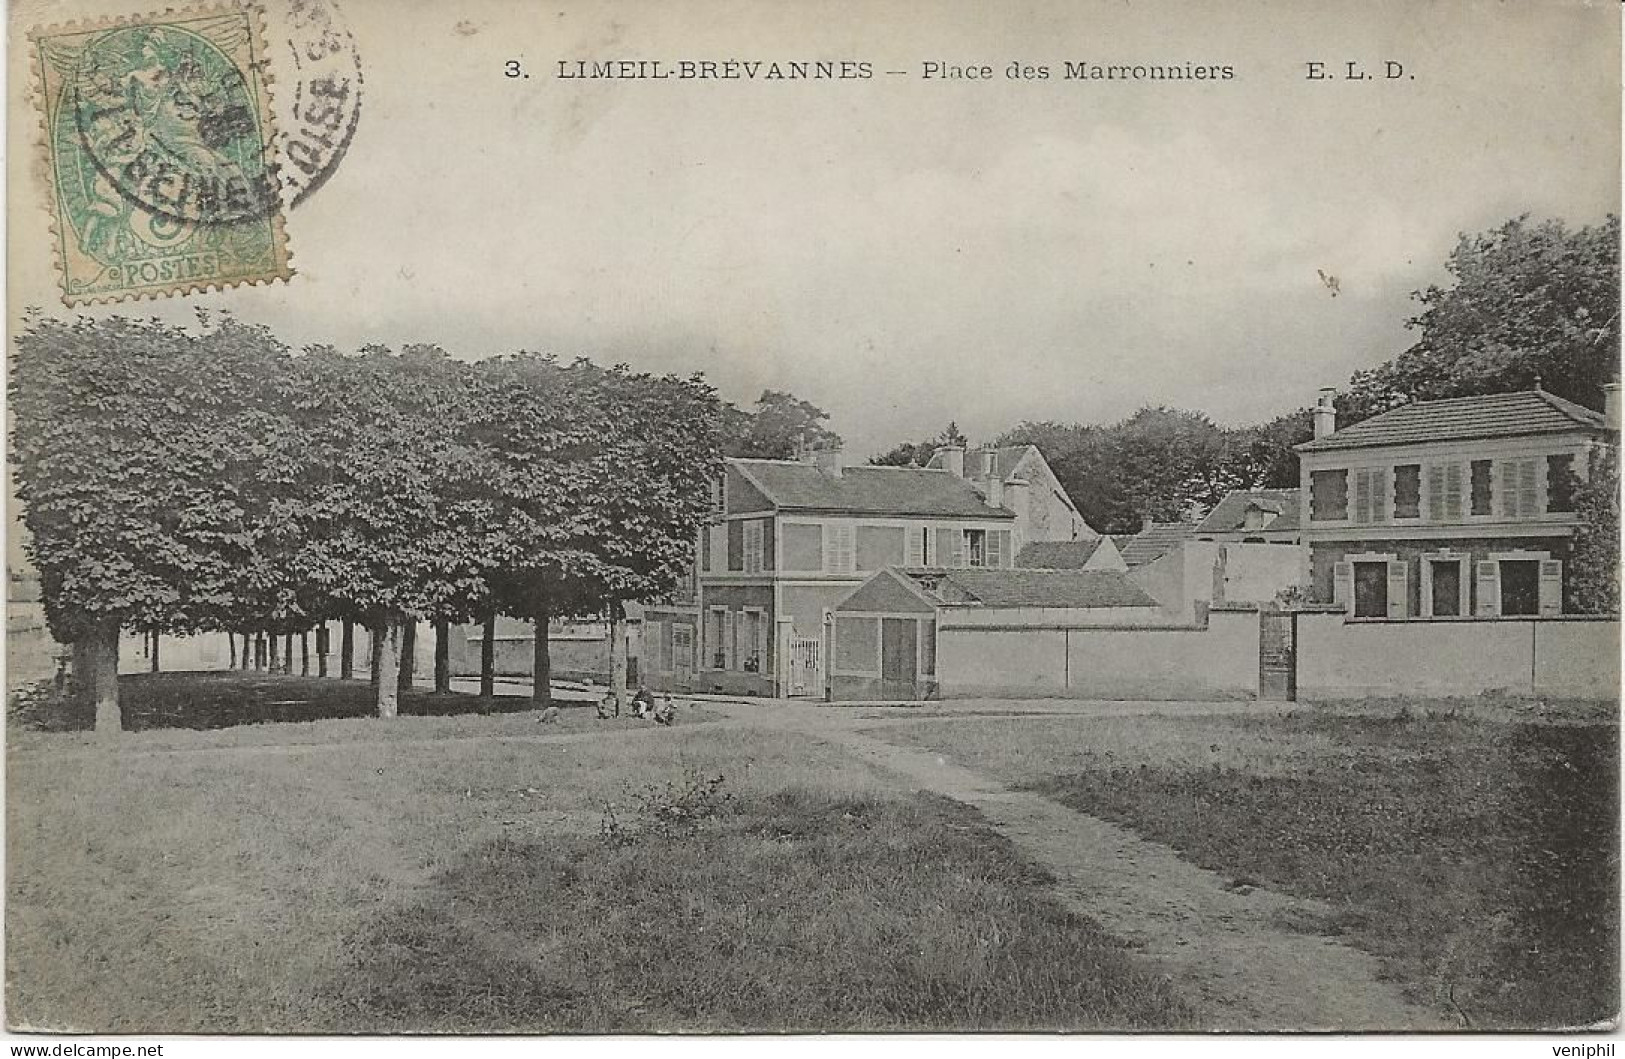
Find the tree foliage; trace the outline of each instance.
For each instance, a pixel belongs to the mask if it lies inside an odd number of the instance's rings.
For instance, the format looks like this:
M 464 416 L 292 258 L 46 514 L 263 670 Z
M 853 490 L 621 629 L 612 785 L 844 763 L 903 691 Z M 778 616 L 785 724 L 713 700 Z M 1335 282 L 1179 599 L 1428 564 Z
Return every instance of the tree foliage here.
M 1455 281 L 1448 287 L 1432 286 L 1413 294 L 1423 308 L 1407 324 L 1419 333 L 1414 345 L 1383 365 L 1355 374 L 1338 404 L 1341 422 L 1355 422 L 1402 402 L 1527 389 L 1538 381 L 1546 390 L 1592 408 L 1602 408 L 1602 386 L 1617 375 L 1620 343 L 1619 218 L 1611 215 L 1602 224 L 1572 229 L 1556 218 L 1535 223 L 1523 215 L 1485 233 L 1461 236 L 1445 265 Z
M 804 450 L 835 448 L 842 444 L 841 437 L 824 425 L 830 416 L 819 407 L 790 393 L 770 389 L 763 392 L 749 413 L 729 405 L 722 414 L 720 428 L 723 432 L 725 456 L 771 459 L 794 459 Z
M 967 447 L 969 442 L 953 420 L 944 429 L 932 438 L 916 442 L 904 442 L 883 453 L 870 457 L 869 464 L 877 466 L 925 466 L 940 447 L 952 445 Z
M 1619 451 L 1610 444 L 1593 447 L 1589 458 L 1587 477 L 1576 488 L 1575 499 L 1578 519 L 1573 538 L 1569 566 L 1565 576 L 1566 610 L 1575 613 L 1597 613 L 1618 614 L 1620 610 L 1620 484 Z

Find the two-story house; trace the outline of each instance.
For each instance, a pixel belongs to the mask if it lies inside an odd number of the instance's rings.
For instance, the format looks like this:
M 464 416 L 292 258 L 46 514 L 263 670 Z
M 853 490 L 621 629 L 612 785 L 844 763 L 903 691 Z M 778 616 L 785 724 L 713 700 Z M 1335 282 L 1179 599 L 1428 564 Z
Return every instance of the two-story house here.
M 695 573 L 682 599 L 646 610 L 643 647 L 645 671 L 652 687 L 757 695 L 822 695 L 824 627 L 836 605 L 875 572 L 887 567 L 1010 568 L 1018 545 L 1015 507 L 1024 506 L 1026 483 L 995 476 L 980 488 L 952 469 L 844 466 L 839 452 L 819 452 L 802 461 L 729 458 L 713 493 L 714 519 L 699 535 Z
M 1589 451 L 1617 429 L 1618 386 L 1609 389 L 1609 416 L 1539 390 L 1410 403 L 1339 430 L 1330 390 L 1324 390 L 1314 410 L 1315 439 L 1299 445 L 1301 522 L 1315 598 L 1347 605 L 1355 618 L 1450 617 L 1557 614 L 1562 612 L 1563 568 L 1576 520 L 1574 488 L 1587 469 Z

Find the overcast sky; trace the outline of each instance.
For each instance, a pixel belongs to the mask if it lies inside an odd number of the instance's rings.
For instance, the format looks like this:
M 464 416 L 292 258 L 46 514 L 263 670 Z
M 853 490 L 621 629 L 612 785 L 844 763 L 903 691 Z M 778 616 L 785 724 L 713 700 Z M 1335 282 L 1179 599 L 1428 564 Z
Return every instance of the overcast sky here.
M 1410 291 L 1437 280 L 1457 232 L 1482 230 L 1521 212 L 1595 223 L 1619 201 L 1618 5 L 1610 3 L 959 3 L 881 4 L 420 3 L 338 0 L 357 38 L 367 78 L 358 134 L 330 182 L 287 218 L 297 277 L 287 284 L 138 304 L 141 315 L 227 307 L 298 344 L 433 341 L 467 357 L 528 347 L 710 377 L 726 397 L 746 404 L 764 387 L 788 389 L 826 408 L 858 458 L 955 421 L 976 441 L 1023 419 L 1114 421 L 1147 402 L 1201 408 L 1223 423 L 1268 418 L 1404 348 Z M 12 11 L 10 316 L 31 304 L 58 310 L 21 53 L 38 4 Z M 875 78 L 848 82 L 563 81 L 551 76 L 559 59 L 728 59 L 870 61 Z M 1230 64 L 1233 81 L 1160 84 L 1061 80 L 1065 62 Z M 1306 62 L 1401 61 L 1408 76 L 1393 82 L 1306 81 Z M 922 81 L 924 61 L 992 64 L 991 84 Z M 1049 81 L 1012 84 L 1002 74 L 1011 59 L 1053 67 Z M 522 59 L 532 78 L 504 79 L 506 59 Z M 1335 298 L 1316 272 L 1338 277 Z M 53 20 L 87 5 L 59 4 Z

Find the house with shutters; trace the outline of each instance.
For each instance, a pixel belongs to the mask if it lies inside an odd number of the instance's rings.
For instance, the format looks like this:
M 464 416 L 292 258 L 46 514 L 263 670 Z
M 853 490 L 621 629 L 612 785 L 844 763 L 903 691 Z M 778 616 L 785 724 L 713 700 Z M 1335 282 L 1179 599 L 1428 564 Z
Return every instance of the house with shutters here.
M 1301 525 L 1314 597 L 1344 605 L 1354 618 L 1447 618 L 1558 615 L 1563 609 L 1563 571 L 1576 521 L 1575 490 L 1593 446 L 1610 443 L 1618 430 L 1618 385 L 1608 388 L 1608 413 L 1600 413 L 1540 390 L 1412 402 L 1339 430 L 1330 390 L 1324 390 L 1314 410 L 1315 438 L 1296 447 L 1300 458 Z
M 800 460 L 728 459 L 713 492 L 713 519 L 699 534 L 693 573 L 678 598 L 644 611 L 643 671 L 652 688 L 766 696 L 823 695 L 826 632 L 837 604 L 878 571 L 892 566 L 974 569 L 1010 569 L 1020 543 L 1017 511 L 1027 506 L 1024 480 L 994 475 L 977 482 L 965 477 L 954 460 L 939 468 L 845 466 L 838 451 L 824 451 Z M 1070 534 L 1074 527 L 1065 523 L 1055 529 Z

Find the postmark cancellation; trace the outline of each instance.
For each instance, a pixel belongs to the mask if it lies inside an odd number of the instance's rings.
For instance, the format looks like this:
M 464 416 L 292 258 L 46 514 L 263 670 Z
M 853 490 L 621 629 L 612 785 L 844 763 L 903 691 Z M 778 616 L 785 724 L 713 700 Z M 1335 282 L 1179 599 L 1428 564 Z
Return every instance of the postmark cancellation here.
M 37 67 L 37 96 L 55 247 L 64 302 L 69 305 L 117 301 L 285 279 L 292 275 L 274 154 L 276 141 L 265 49 L 255 11 L 235 6 L 212 7 L 35 29 L 29 34 Z

